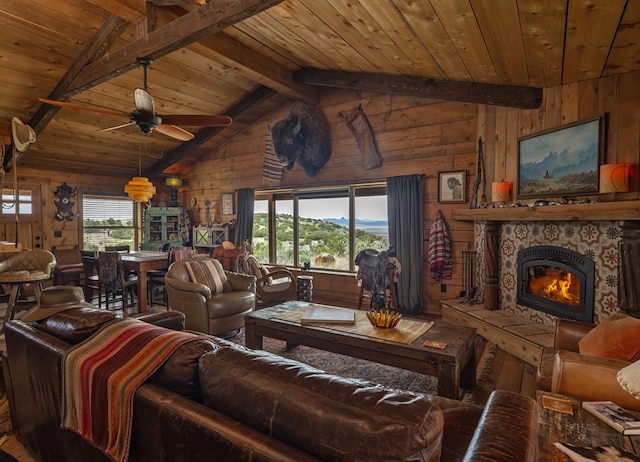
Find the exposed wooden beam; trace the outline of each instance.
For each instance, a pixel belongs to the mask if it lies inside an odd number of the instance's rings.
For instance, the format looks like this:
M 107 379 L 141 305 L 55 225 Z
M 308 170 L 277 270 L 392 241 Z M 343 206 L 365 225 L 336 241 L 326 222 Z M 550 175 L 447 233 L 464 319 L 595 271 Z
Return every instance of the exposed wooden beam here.
M 145 19 L 145 0 L 86 0 L 87 2 L 96 6 L 133 24 L 136 24 Z
M 225 33 L 221 32 L 198 41 L 198 46 L 204 47 L 209 53 L 213 52 L 215 61 L 231 69 L 257 83 L 273 89 L 291 98 L 317 104 L 319 100 L 319 89 L 313 86 L 301 84 L 294 81 L 291 71 L 279 63 L 249 47 Z M 171 12 L 176 18 L 184 15 L 185 11 L 176 7 L 165 9 Z
M 261 54 L 223 33 L 214 35 L 203 40 L 199 43 L 216 54 L 215 60 L 223 65 L 235 70 L 240 74 L 255 82 L 273 89 L 293 99 L 302 100 L 309 103 L 319 103 L 319 89 L 313 86 L 302 84 L 294 81 L 291 71 L 275 61 Z
M 543 94 L 542 88 L 441 80 L 406 76 L 382 74 L 373 74 L 335 71 L 306 68 L 293 73 L 294 80 L 300 83 L 329 87 L 385 93 L 399 94 L 440 99 L 528 109 L 539 108 L 542 102 Z
M 144 171 L 143 176 L 152 177 L 159 175 L 164 170 L 209 140 L 218 133 L 224 129 L 224 127 L 205 127 L 197 132 L 192 140 L 182 144 L 170 152 L 160 160 Z M 233 118 L 239 117 L 256 105 L 275 94 L 275 91 L 265 86 L 261 86 L 256 90 L 249 94 L 239 102 L 229 109 L 225 114 Z
M 65 93 L 69 85 L 89 62 L 97 60 L 103 56 L 115 40 L 122 32 L 127 22 L 115 15 L 111 15 L 104 23 L 96 35 L 88 42 L 86 46 L 54 88 L 48 95 L 47 98 L 53 100 L 63 100 L 68 99 Z M 30 120 L 29 124 L 38 135 L 53 118 L 60 108 L 52 105 L 42 104 Z
M 208 3 L 161 27 L 156 30 L 87 66 L 70 86 L 66 96 L 70 96 L 92 87 L 139 66 L 136 58 L 140 56 L 148 56 L 154 60 L 198 41 L 209 35 L 213 34 L 282 2 L 284 0 L 221 0 Z

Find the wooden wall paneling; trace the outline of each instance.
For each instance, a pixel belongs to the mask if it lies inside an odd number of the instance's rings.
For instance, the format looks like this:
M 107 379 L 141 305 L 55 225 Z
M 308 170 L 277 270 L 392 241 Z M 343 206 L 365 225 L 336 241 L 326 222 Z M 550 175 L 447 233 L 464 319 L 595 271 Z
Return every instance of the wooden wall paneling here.
M 637 104 L 618 104 L 617 133 L 617 151 L 616 162 L 628 162 L 634 164 L 639 164 L 640 142 L 640 89 L 638 73 L 633 74 L 621 74 L 619 77 L 619 95 L 624 95 L 625 101 L 635 101 Z
M 545 88 L 544 93 L 544 129 L 550 129 L 562 125 L 562 86 L 558 85 L 550 88 Z
M 576 82 L 571 84 L 563 85 L 562 90 L 561 110 L 562 118 L 562 125 L 572 123 L 578 121 L 580 117 L 579 110 L 579 86 Z
M 494 175 L 494 181 L 500 181 L 505 180 L 506 176 L 505 166 L 505 162 L 507 155 L 507 147 L 506 143 L 507 137 L 507 112 L 506 108 L 499 107 L 495 113 L 495 128 L 494 161 L 493 169 Z
M 505 167 L 504 180 L 510 182 L 515 186 L 517 182 L 518 162 L 518 145 L 517 141 L 518 125 L 518 110 L 514 108 L 505 108 L 506 122 L 505 151 L 505 159 L 504 163 Z M 512 189 L 512 200 L 515 196 L 515 191 Z
M 589 80 L 585 81 L 577 82 L 579 95 L 578 102 L 578 114 L 579 120 L 586 119 L 597 115 L 598 111 L 598 89 L 599 87 L 598 80 Z

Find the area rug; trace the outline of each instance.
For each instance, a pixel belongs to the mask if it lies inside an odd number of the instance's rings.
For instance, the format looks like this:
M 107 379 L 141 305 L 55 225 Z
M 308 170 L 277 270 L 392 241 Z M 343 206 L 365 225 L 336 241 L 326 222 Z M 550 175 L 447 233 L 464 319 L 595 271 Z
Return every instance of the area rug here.
M 430 394 L 437 394 L 437 378 L 407 370 L 317 349 L 301 345 L 296 346 L 290 350 L 286 350 L 286 342 L 264 337 L 263 342 L 264 350 L 278 355 L 305 363 L 329 373 L 337 375 L 365 380 L 392 388 Z M 476 375 L 476 382 L 481 383 L 487 379 L 496 351 L 496 345 L 487 342 L 484 338 L 477 336 L 475 341 Z M 477 402 L 475 390 L 461 390 L 461 400 L 473 403 Z M 230 340 L 241 345 L 245 345 L 244 330 L 241 334 Z

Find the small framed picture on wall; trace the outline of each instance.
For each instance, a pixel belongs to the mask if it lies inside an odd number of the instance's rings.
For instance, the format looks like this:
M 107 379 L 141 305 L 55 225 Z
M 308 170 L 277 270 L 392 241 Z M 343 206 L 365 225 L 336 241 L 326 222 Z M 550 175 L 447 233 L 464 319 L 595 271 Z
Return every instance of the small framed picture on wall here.
M 232 215 L 234 212 L 234 206 L 233 208 L 234 202 L 233 193 L 223 193 L 222 196 L 222 214 L 225 215 Z
M 466 170 L 458 170 L 456 171 L 444 171 L 438 173 L 438 203 L 466 203 Z

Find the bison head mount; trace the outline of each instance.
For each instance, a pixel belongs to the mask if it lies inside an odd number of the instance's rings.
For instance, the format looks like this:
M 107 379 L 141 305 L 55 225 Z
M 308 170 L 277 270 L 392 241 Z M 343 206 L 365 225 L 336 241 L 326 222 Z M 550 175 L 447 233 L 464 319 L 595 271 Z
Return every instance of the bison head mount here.
M 282 164 L 286 166 L 287 170 L 292 170 L 296 162 L 300 163 L 308 176 L 313 177 L 325 164 L 331 156 L 331 146 L 328 125 L 323 113 L 317 106 L 304 103 L 294 103 L 284 118 L 275 123 L 271 129 L 271 133 L 275 152 Z

